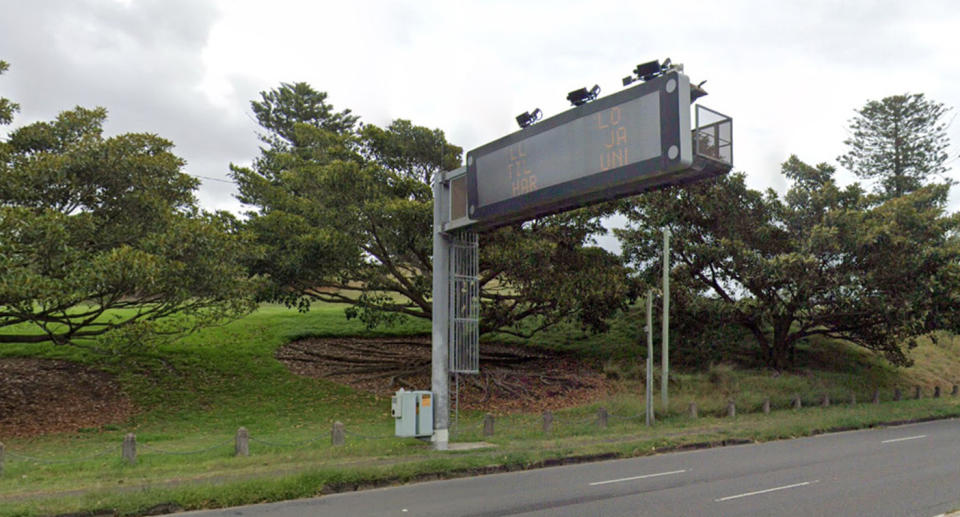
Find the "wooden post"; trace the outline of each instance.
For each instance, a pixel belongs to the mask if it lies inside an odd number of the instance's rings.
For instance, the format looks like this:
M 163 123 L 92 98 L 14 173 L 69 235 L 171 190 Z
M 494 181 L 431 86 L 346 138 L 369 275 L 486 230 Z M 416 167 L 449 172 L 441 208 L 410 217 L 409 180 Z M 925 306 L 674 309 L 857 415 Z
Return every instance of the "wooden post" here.
M 728 403 L 727 410 L 727 416 L 731 418 L 735 417 L 736 415 L 736 410 L 735 401 L 731 399 Z
M 830 406 L 830 398 L 828 393 L 824 393 L 822 397 L 822 407 L 826 408 Z
M 850 400 L 850 404 L 851 406 L 855 406 L 857 405 L 857 401 L 856 394 L 852 392 L 851 391 Z
M 495 426 L 495 421 L 494 417 L 490 414 L 486 414 L 484 418 L 483 425 L 483 436 L 487 437 L 494 435 Z
M 698 410 L 697 406 L 695 402 L 691 402 L 689 405 L 689 414 L 692 419 L 697 419 L 698 417 Z
M 338 421 L 334 421 L 331 432 L 332 445 L 337 446 L 341 446 L 345 444 L 345 427 L 343 423 Z
M 129 464 L 136 464 L 136 441 L 134 433 L 128 433 L 124 438 L 122 448 L 122 456 Z
M 248 430 L 244 427 L 240 427 L 237 431 L 235 439 L 235 456 L 249 456 L 249 435 Z
M 893 397 L 894 402 L 895 401 L 900 401 L 902 398 L 902 393 L 900 389 L 895 387 Z
M 937 385 L 936 387 L 935 385 L 933 397 L 936 398 L 940 398 L 941 394 L 941 390 L 939 385 Z
M 796 409 L 801 409 L 802 407 L 802 403 L 801 398 L 799 394 L 798 394 L 794 396 L 793 404 L 793 408 Z
M 0 443 L 0 477 L 2 477 L 4 468 L 5 451 L 5 447 L 3 443 L 1 441 Z
M 920 386 L 915 386 L 915 394 L 914 399 L 918 399 L 917 400 L 921 398 L 922 391 Z
M 770 400 L 769 398 L 765 398 L 762 405 L 762 410 L 764 414 L 769 414 L 770 412 Z
M 543 423 L 543 433 L 550 433 L 552 429 L 553 419 L 553 414 L 550 410 L 545 410 L 542 415 Z
M 880 402 L 880 391 L 879 389 L 875 389 L 873 395 L 873 403 L 875 404 L 879 404 Z
M 606 429 L 608 426 L 608 415 L 609 417 L 607 410 L 603 407 L 598 408 L 598 416 L 597 414 L 598 422 L 598 427 L 601 429 Z

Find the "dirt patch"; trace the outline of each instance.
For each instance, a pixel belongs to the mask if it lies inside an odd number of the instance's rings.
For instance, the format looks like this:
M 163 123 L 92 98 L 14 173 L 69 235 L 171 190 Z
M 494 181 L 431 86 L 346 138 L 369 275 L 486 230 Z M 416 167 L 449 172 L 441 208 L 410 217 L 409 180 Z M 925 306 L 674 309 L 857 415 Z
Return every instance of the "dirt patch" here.
M 131 402 L 120 393 L 118 386 L 110 374 L 68 361 L 22 358 L 0 358 L 0 436 L 26 436 L 62 432 L 73 432 L 83 428 L 93 428 L 123 421 L 133 414 L 134 408 Z
M 603 376 L 574 357 L 558 352 L 519 346 L 482 344 L 480 348 L 480 374 L 459 376 L 459 408 L 497 413 L 541 411 L 584 404 L 605 396 L 608 390 Z M 323 378 L 382 396 L 389 396 L 399 389 L 430 389 L 430 374 L 431 349 L 429 336 L 406 338 L 312 338 L 293 342 L 278 350 L 275 356 L 295 374 L 315 378 Z M 451 399 L 455 397 L 456 384 L 451 384 Z

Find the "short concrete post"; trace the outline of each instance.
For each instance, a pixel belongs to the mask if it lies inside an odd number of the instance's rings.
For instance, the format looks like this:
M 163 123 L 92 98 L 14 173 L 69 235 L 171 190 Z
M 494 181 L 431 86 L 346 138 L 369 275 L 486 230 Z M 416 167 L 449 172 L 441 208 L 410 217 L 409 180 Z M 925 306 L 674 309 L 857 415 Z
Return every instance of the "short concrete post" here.
M 894 402 L 895 401 L 900 401 L 902 398 L 902 393 L 900 389 L 895 387 L 893 397 Z
M 338 421 L 334 421 L 331 432 L 332 445 L 337 446 L 341 446 L 345 444 L 345 427 L 343 423 Z
M 940 398 L 941 394 L 941 390 L 939 385 L 937 386 L 935 386 L 934 391 L 933 397 L 936 398 Z
M 609 415 L 607 411 L 603 406 L 598 409 L 597 419 L 598 427 L 601 429 L 606 429 L 608 426 L 608 419 Z
M 830 406 L 830 399 L 829 394 L 825 393 L 822 396 L 822 401 L 821 403 L 822 407 L 826 408 Z
M 699 418 L 698 417 L 698 410 L 697 406 L 695 402 L 691 402 L 689 405 L 689 412 L 690 418 L 695 419 Z
M 914 399 L 918 399 L 917 400 L 921 398 L 922 391 L 920 386 L 915 386 L 915 392 Z
M 237 431 L 235 439 L 235 456 L 249 456 L 249 435 L 248 430 L 244 427 L 240 427 Z
M 857 400 L 856 395 L 855 393 L 851 393 L 850 398 L 850 405 L 852 406 L 856 406 L 857 404 Z
M 0 441 L 0 477 L 2 477 L 4 468 L 5 452 L 5 448 L 4 444 Z
M 543 412 L 542 417 L 543 433 L 550 433 L 552 429 L 553 419 L 553 413 L 548 410 Z
M 880 391 L 879 389 L 875 389 L 873 393 L 873 400 L 872 400 L 874 404 L 879 404 L 880 402 Z
M 735 417 L 736 415 L 736 410 L 735 401 L 731 400 L 728 402 L 727 411 L 727 416 L 731 418 Z
M 770 412 L 770 400 L 769 398 L 765 398 L 762 405 L 762 410 L 764 414 L 769 414 Z
M 122 448 L 122 456 L 129 464 L 136 464 L 136 441 L 134 433 L 128 433 L 124 438 Z
M 487 413 L 484 418 L 483 425 L 483 436 L 488 437 L 494 435 L 495 426 L 495 420 L 493 416 Z
M 960 386 L 959 386 L 955 384 L 952 387 L 951 395 L 953 396 L 957 396 L 960 391 Z
M 802 407 L 802 403 L 800 395 L 795 395 L 792 405 L 794 409 L 801 409 Z

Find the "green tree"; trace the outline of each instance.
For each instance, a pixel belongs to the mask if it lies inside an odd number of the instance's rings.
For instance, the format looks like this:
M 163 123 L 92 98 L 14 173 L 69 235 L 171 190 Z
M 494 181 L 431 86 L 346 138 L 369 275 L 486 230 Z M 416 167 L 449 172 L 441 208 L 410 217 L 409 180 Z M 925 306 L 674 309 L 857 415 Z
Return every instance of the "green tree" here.
M 126 339 L 179 333 L 240 315 L 253 308 L 252 286 L 239 259 L 242 249 L 232 216 L 200 212 L 192 193 L 199 183 L 181 171 L 184 161 L 171 153 L 172 143 L 151 134 L 125 134 L 107 138 L 102 133 L 106 110 L 77 108 L 62 113 L 52 122 L 39 122 L 14 129 L 0 145 L 0 329 L 0 342 L 44 342 L 91 345 L 89 339 L 101 337 L 101 343 L 132 344 Z
M 11 123 L 14 113 L 19 110 L 19 106 L 8 99 L 0 97 L 0 124 L 7 124 Z M 9 64 L 1 60 L 0 61 L 0 75 L 3 75 L 9 68 Z
M 671 251 L 679 311 L 705 298 L 725 320 L 748 330 L 756 338 L 763 363 L 779 369 L 790 367 L 799 341 L 815 334 L 844 340 L 880 353 L 895 364 L 910 364 L 904 349 L 913 346 L 917 337 L 939 329 L 960 331 L 960 245 L 955 237 L 960 219 L 943 211 L 949 186 L 934 184 L 876 206 L 857 184 L 840 189 L 833 181 L 834 168 L 825 164 L 810 166 L 793 157 L 783 164 L 783 172 L 793 183 L 782 200 L 773 190 L 763 193 L 747 188 L 741 173 L 636 198 L 627 214 L 632 225 L 619 233 L 627 255 L 649 276 L 657 273 L 658 228 L 668 225 L 675 237 Z
M 884 199 L 898 197 L 917 190 L 931 178 L 946 171 L 945 165 L 949 143 L 944 115 L 950 110 L 942 104 L 926 98 L 923 94 L 903 94 L 870 101 L 857 111 L 849 126 L 850 137 L 844 141 L 848 148 L 847 152 L 837 158 L 841 165 L 864 179 L 877 179 L 877 193 Z
M 434 173 L 459 167 L 462 149 L 447 142 L 443 132 L 398 119 L 385 128 L 370 124 L 359 125 L 349 110 L 337 112 L 326 101 L 326 96 L 301 83 L 281 85 L 251 104 L 263 130 L 261 154 L 251 167 L 230 167 L 239 187 L 239 200 L 255 208 L 248 216 L 246 227 L 258 251 L 250 270 L 271 280 L 262 297 L 306 308 L 314 300 L 349 303 L 348 316 L 360 318 L 370 326 L 391 322 L 402 316 L 431 317 L 432 231 L 433 200 L 430 180 Z M 586 326 L 603 329 L 605 317 L 624 304 L 632 285 L 626 268 L 612 254 L 588 245 L 592 235 L 601 230 L 596 211 L 544 219 L 483 235 L 481 248 L 482 332 L 497 330 L 526 336 L 563 319 L 578 318 Z

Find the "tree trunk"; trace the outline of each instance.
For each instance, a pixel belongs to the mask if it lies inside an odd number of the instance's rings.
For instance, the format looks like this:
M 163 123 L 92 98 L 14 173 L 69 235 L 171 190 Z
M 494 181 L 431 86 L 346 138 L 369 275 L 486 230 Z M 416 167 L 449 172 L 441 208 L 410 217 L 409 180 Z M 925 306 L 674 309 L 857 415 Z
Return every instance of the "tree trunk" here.
M 772 353 L 772 359 L 770 366 L 780 371 L 784 370 L 792 366 L 792 361 L 794 344 L 794 340 L 790 339 L 790 335 L 789 331 L 792 323 L 792 318 L 783 317 L 774 321 L 773 330 L 773 337 L 771 349 Z

